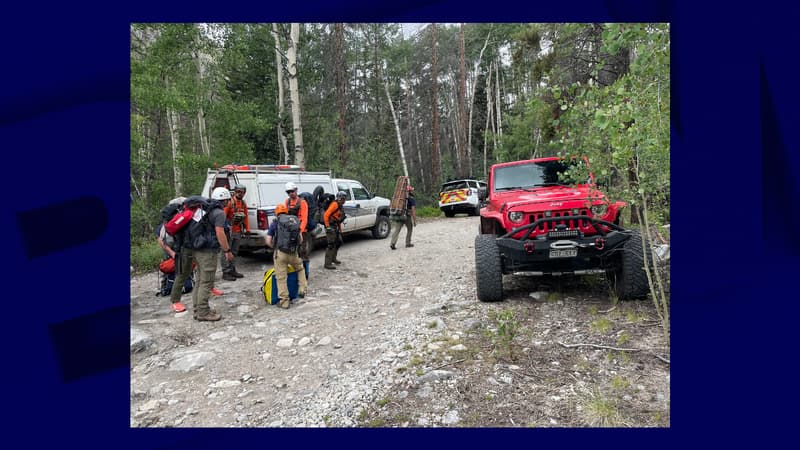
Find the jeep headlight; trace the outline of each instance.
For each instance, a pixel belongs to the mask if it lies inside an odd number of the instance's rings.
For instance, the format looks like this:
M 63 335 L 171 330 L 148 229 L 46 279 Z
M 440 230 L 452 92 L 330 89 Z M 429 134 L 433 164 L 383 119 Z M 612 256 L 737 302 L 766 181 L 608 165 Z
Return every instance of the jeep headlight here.
M 594 205 L 591 207 L 591 211 L 594 216 L 605 216 L 608 211 L 608 205 L 604 203 L 605 204 L 600 204 Z
M 518 223 L 522 221 L 524 216 L 522 212 L 515 211 L 508 213 L 509 220 L 515 223 Z

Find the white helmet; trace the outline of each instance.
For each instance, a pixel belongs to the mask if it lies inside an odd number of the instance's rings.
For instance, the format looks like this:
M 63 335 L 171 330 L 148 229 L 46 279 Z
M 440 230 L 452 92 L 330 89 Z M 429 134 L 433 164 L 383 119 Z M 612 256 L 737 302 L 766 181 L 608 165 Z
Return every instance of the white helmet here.
M 211 198 L 215 200 L 229 200 L 231 199 L 231 195 L 229 190 L 224 187 L 216 187 L 212 192 Z
M 295 183 L 290 181 L 285 184 L 285 191 L 295 191 L 299 188 L 298 187 Z

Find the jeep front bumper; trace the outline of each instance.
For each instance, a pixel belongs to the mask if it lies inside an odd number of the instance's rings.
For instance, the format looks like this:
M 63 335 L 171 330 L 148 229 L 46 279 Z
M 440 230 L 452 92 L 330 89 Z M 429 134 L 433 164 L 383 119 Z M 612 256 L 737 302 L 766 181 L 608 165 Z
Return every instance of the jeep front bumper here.
M 630 236 L 628 231 L 614 224 L 587 216 L 574 216 L 573 219 L 581 219 L 591 222 L 597 233 L 589 236 L 584 235 L 580 230 L 570 229 L 563 227 L 544 234 L 534 236 L 534 230 L 544 222 L 551 222 L 555 228 L 562 219 L 558 218 L 548 218 L 514 229 L 496 240 L 503 260 L 503 273 L 512 273 L 520 275 L 552 275 L 601 273 L 614 268 L 619 262 L 618 253 Z

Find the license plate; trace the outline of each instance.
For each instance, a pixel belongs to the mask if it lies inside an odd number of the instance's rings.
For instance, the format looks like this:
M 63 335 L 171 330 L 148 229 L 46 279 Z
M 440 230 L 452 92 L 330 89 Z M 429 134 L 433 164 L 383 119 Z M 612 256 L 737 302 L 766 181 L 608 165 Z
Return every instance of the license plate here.
M 577 249 L 551 249 L 549 256 L 551 258 L 564 258 L 573 257 L 577 256 Z

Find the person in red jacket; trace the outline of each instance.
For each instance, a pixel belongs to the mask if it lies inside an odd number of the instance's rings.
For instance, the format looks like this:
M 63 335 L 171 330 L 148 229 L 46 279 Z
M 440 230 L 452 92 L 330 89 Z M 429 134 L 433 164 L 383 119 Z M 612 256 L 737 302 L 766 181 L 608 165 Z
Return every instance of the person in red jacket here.
M 233 281 L 244 276 L 236 270 L 235 263 L 235 258 L 238 254 L 239 248 L 243 235 L 250 231 L 247 206 L 244 197 L 246 193 L 246 187 L 242 184 L 237 184 L 234 188 L 234 194 L 225 210 L 225 215 L 227 220 L 230 225 L 230 238 L 231 248 L 234 258 L 230 261 L 226 260 L 225 255 L 220 254 L 220 264 L 222 268 L 223 275 L 222 280 Z

